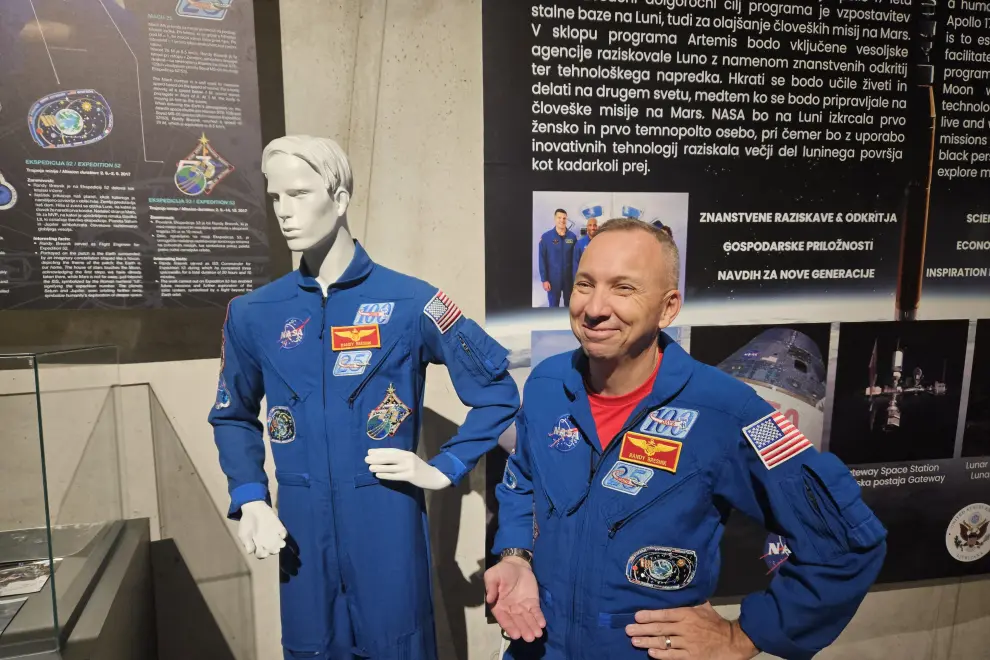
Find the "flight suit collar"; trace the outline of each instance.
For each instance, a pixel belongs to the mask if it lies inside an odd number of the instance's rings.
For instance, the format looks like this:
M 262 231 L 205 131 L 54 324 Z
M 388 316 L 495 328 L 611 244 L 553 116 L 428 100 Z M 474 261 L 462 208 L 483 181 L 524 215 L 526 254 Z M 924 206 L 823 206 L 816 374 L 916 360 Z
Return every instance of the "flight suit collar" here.
M 693 359 L 672 339 L 666 333 L 661 332 L 657 341 L 664 356 L 651 393 L 635 408 L 630 420 L 638 418 L 646 411 L 657 407 L 674 398 L 685 387 L 693 372 Z M 587 371 L 588 359 L 580 349 L 572 353 L 571 368 L 565 377 L 564 386 L 570 401 L 569 412 L 591 444 L 594 451 L 600 452 L 601 448 L 586 389 L 584 375 Z
M 357 239 L 353 239 L 355 251 L 351 261 L 339 279 L 331 285 L 331 288 L 348 288 L 361 283 L 368 277 L 376 265 Z M 315 276 L 309 272 L 304 261 L 296 271 L 298 287 L 308 290 L 322 290 Z

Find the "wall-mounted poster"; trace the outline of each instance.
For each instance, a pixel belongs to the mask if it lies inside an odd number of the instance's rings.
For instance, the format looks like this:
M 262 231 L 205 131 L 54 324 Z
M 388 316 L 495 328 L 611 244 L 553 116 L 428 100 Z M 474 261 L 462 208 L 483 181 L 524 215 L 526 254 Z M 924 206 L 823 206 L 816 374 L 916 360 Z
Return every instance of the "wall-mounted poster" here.
M 184 308 L 223 306 L 233 296 L 253 289 L 270 280 L 264 181 L 260 171 L 261 133 L 252 2 L 245 1 L 197 2 L 190 0 L 13 0 L 0 11 L 0 253 L 0 310 Z
M 987 493 L 990 434 L 985 412 L 987 362 L 990 309 L 990 65 L 971 26 L 987 19 L 981 4 L 921 2 L 866 7 L 832 0 L 784 5 L 728 2 L 483 2 L 485 142 L 486 296 L 488 330 L 509 348 L 518 381 L 551 351 L 575 350 L 567 308 L 576 260 L 603 225 L 613 218 L 635 218 L 669 230 L 681 254 L 683 309 L 675 324 L 679 343 L 696 358 L 746 383 L 800 428 L 819 449 L 839 455 L 859 482 L 865 499 L 889 528 L 891 548 L 881 582 L 990 572 L 990 559 L 971 548 L 989 546 Z M 723 593 L 743 593 L 788 558 L 787 539 L 743 521 L 728 527 Z

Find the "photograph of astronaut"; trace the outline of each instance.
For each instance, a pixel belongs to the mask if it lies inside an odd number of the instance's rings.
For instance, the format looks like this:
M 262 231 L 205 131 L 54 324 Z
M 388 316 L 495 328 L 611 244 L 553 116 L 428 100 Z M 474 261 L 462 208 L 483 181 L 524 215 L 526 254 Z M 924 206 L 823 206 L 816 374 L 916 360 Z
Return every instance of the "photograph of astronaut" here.
M 700 361 L 711 365 L 749 385 L 764 399 L 776 408 L 804 433 L 818 449 L 822 448 L 827 386 L 827 371 L 831 329 L 831 324 L 793 324 L 795 325 L 695 326 L 691 328 L 690 354 Z
M 990 457 L 990 320 L 985 319 L 976 322 L 975 347 L 973 357 L 970 386 L 962 450 L 962 457 Z
M 533 195 L 532 274 L 532 304 L 534 308 L 567 307 L 580 256 L 594 237 L 599 227 L 609 219 L 620 217 L 636 218 L 655 225 L 671 235 L 679 249 L 681 257 L 680 286 L 683 296 L 687 241 L 688 193 L 619 193 L 536 191 Z
M 848 465 L 952 458 L 955 446 L 969 321 L 943 321 L 844 323 L 840 325 L 839 345 L 829 449 Z

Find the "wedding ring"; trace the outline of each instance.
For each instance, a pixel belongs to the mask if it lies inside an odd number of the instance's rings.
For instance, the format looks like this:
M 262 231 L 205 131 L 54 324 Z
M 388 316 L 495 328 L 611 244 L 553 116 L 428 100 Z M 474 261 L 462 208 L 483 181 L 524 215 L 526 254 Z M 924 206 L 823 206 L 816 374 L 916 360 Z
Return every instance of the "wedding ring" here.
M 671 649 L 672 643 L 671 639 L 668 635 L 666 638 L 665 636 L 665 645 L 667 650 Z

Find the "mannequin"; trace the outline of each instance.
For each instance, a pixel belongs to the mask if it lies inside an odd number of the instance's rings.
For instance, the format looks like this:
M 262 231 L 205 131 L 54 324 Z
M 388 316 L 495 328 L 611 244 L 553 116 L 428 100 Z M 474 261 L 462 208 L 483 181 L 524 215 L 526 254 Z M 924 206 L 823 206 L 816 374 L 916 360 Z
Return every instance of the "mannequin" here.
M 338 280 L 353 259 L 355 248 L 347 224 L 346 212 L 350 201 L 350 194 L 341 187 L 333 196 L 327 191 L 318 173 L 304 159 L 285 153 L 274 153 L 267 162 L 268 189 L 280 227 L 291 251 L 302 252 L 302 260 L 310 272 L 317 273 L 316 279 L 325 297 L 330 286 Z M 436 468 L 428 464 L 414 453 L 405 450 L 371 448 L 365 460 L 378 478 L 409 482 L 426 490 L 437 490 L 451 486 L 450 480 Z M 238 527 L 238 535 L 247 552 L 261 559 L 277 553 L 285 544 L 286 530 L 271 507 L 261 500 L 242 505 L 242 517 Z M 290 194 L 303 190 L 308 191 L 308 196 Z
M 423 491 L 441 489 L 461 481 L 511 423 L 519 404 L 518 390 L 507 370 L 508 353 L 435 286 L 376 264 L 351 235 L 347 224 L 352 178 L 346 156 L 333 140 L 289 135 L 267 145 L 261 161 L 281 231 L 290 249 L 302 254 L 298 270 L 230 302 L 224 326 L 218 396 L 209 416 L 232 500 L 228 516 L 239 521 L 238 535 L 247 552 L 261 559 L 278 553 L 281 577 L 282 641 L 285 660 L 320 658 L 326 660 L 436 658 L 428 534 Z M 460 400 L 471 409 L 457 433 L 427 462 L 416 455 L 428 363 L 445 364 Z M 262 399 L 267 403 L 267 427 L 279 485 L 277 511 L 271 506 L 260 417 Z

